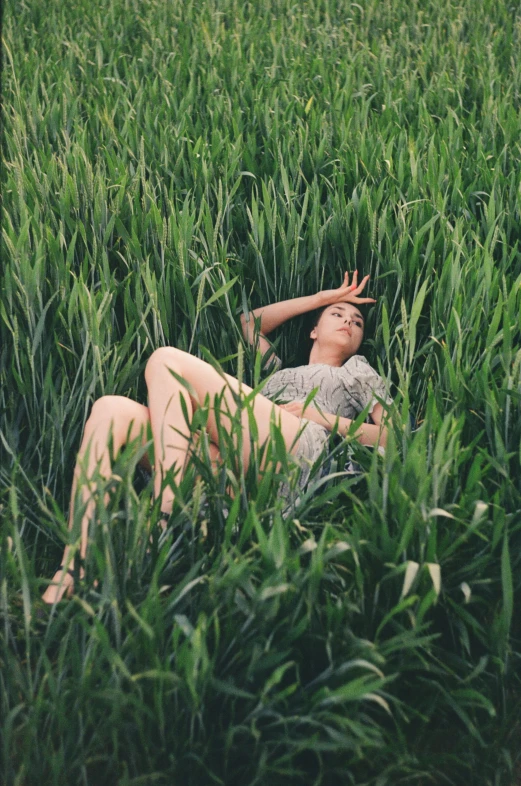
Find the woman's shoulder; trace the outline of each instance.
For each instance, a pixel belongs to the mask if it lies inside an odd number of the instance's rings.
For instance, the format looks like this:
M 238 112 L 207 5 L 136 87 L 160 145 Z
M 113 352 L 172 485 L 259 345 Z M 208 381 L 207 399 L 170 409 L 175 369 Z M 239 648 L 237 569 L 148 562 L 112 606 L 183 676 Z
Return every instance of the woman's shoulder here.
M 372 383 L 384 380 L 381 376 L 363 355 L 353 355 L 345 362 L 341 368 L 341 375 L 351 382 L 356 380 L 360 381 L 366 381 Z
M 374 393 L 391 404 L 392 400 L 389 395 L 389 382 L 376 371 L 365 357 L 361 355 L 352 355 L 342 367 L 343 373 L 344 383 L 351 393 L 359 397 L 364 407 L 370 399 L 375 403 Z

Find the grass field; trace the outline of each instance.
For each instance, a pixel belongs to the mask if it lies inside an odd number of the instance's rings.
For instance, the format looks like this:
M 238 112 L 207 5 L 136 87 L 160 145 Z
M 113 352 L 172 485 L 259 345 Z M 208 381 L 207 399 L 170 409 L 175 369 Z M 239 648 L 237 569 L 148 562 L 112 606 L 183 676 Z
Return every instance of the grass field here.
M 3 20 L 2 292 L 0 310 L 0 781 L 7 786 L 157 786 L 412 785 L 511 786 L 521 779 L 521 557 L 521 8 L 509 0 L 345 0 L 239 2 L 235 0 L 26 0 L 7 0 Z M 239 315 L 249 308 L 339 285 L 344 269 L 371 273 L 371 308 L 362 352 L 390 383 L 395 405 L 386 455 L 353 446 L 364 473 L 359 479 L 336 476 L 304 497 L 286 520 L 273 468 L 260 483 L 252 471 L 214 476 L 207 461 L 187 473 L 179 488 L 171 533 L 148 554 L 145 526 L 152 514 L 152 489 L 135 482 L 136 451 L 127 447 L 101 489 L 86 571 L 73 599 L 43 616 L 39 598 L 67 540 L 78 546 L 79 523 L 67 531 L 68 500 L 76 451 L 91 403 L 106 392 L 147 400 L 142 370 L 153 349 L 168 343 L 219 362 L 225 371 L 258 384 L 260 367 L 241 337 Z M 304 319 L 295 319 L 272 336 L 287 365 L 307 362 Z M 332 470 L 343 467 L 340 450 Z

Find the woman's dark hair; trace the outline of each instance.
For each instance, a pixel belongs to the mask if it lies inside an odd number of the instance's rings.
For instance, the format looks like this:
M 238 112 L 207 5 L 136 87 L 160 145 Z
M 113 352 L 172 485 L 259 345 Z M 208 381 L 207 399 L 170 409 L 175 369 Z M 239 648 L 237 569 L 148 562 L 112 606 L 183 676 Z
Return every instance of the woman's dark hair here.
M 313 331 L 313 328 L 317 326 L 322 314 L 328 306 L 327 305 L 314 310 L 310 315 L 309 320 L 309 332 Z

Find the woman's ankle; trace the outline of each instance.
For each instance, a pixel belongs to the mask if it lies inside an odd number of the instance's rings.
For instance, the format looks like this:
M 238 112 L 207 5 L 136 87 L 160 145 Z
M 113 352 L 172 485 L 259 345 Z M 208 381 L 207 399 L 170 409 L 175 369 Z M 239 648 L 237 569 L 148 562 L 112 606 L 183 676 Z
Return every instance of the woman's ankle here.
M 51 605 L 60 601 L 64 595 L 70 596 L 74 587 L 74 574 L 71 570 L 67 570 L 64 566 L 60 566 L 52 578 L 46 590 L 41 597 L 43 601 Z

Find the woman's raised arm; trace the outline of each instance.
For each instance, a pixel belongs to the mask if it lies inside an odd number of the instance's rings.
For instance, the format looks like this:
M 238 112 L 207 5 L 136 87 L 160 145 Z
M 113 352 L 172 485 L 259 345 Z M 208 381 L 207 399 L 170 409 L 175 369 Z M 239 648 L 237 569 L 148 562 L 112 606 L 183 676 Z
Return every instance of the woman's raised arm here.
M 299 297 L 267 305 L 251 311 L 248 315 L 242 314 L 241 319 L 242 331 L 247 341 L 252 344 L 254 340 L 254 318 L 261 318 L 260 326 L 259 346 L 263 355 L 269 348 L 269 344 L 264 337 L 291 318 L 321 307 L 322 303 L 320 299 L 321 292 L 314 295 Z

